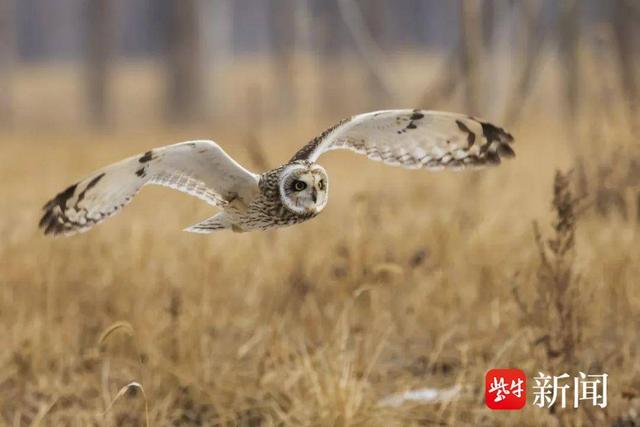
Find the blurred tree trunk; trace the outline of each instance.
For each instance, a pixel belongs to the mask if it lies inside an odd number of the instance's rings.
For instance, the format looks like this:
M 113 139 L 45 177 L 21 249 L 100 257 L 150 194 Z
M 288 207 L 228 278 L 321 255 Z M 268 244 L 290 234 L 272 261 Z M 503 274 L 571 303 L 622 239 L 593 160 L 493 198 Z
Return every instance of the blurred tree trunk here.
M 380 0 L 372 0 L 362 4 L 360 8 L 354 0 L 337 0 L 342 21 L 353 39 L 358 56 L 354 55 L 349 58 L 358 59 L 367 84 L 366 90 L 369 95 L 369 109 L 381 108 L 391 100 L 397 98 L 394 82 L 395 71 L 389 66 L 382 48 L 387 42 L 386 13 L 384 2 Z
M 276 83 L 276 110 L 278 114 L 289 114 L 294 107 L 295 95 L 294 85 L 295 79 L 295 24 L 296 0 L 269 0 L 268 10 L 269 14 L 268 19 L 269 30 L 271 38 L 271 45 L 272 53 L 271 60 Z
M 482 41 L 484 46 L 490 46 L 493 41 L 493 35 L 497 26 L 500 23 L 496 21 L 496 12 L 497 8 L 495 0 L 483 0 L 482 3 L 481 15 L 482 35 Z
M 168 3 L 167 62 L 167 109 L 168 119 L 175 123 L 182 123 L 192 121 L 201 116 L 203 107 L 202 64 L 199 25 L 199 0 L 170 0 Z
M 0 0 L 0 126 L 6 127 L 11 125 L 13 112 L 12 103 L 12 78 L 15 56 L 15 5 L 14 0 Z
M 565 91 L 567 112 L 571 118 L 575 118 L 578 112 L 580 71 L 579 73 L 579 48 L 580 26 L 580 0 L 563 0 L 560 5 L 559 33 L 559 39 L 560 55 L 564 69 L 563 73 L 565 81 L 564 83 Z
M 480 97 L 481 80 L 480 59 L 482 56 L 482 17 L 481 2 L 475 1 L 471 1 L 459 0 L 459 17 L 460 47 L 459 51 L 460 57 L 460 64 L 465 86 L 465 107 L 470 114 L 478 114 L 478 104 Z
M 214 119 L 219 119 L 233 112 L 230 101 L 231 93 L 235 93 L 232 85 L 233 81 L 229 81 L 229 67 L 232 62 L 232 47 L 234 8 L 234 0 L 215 0 L 202 3 L 200 11 L 201 19 L 200 48 L 202 49 L 203 69 L 207 70 L 203 80 L 205 95 L 207 101 L 206 112 L 211 112 Z
M 631 6 L 630 1 L 620 0 L 614 0 L 611 5 L 613 9 L 613 26 L 617 48 L 617 54 L 620 72 L 620 76 L 622 87 L 634 121 L 637 125 L 638 104 L 640 96 L 636 72 L 637 68 L 636 57 L 640 52 L 634 50 L 635 46 L 634 39 L 634 27 L 640 26 L 640 22 L 633 22 L 634 18 Z
M 273 70 L 276 80 L 276 100 L 277 104 L 276 109 L 279 114 L 289 114 L 295 106 L 294 104 L 295 60 L 294 56 L 295 52 L 295 4 L 296 0 L 270 0 L 268 9 L 269 13 L 269 28 L 272 41 L 272 53 Z
M 109 97 L 111 89 L 110 85 L 111 65 L 115 43 L 115 13 L 113 0 L 88 0 L 86 5 L 87 9 L 86 30 L 87 34 L 86 43 L 86 77 L 87 97 L 91 124 L 96 127 L 104 128 L 111 122 Z
M 539 72 L 542 60 L 542 56 L 546 42 L 547 26 L 545 20 L 543 2 L 528 0 L 518 3 L 519 12 L 517 21 L 523 32 L 521 40 L 524 60 L 517 62 L 521 64 L 515 84 L 507 103 L 507 109 L 505 113 L 505 125 L 509 125 L 517 121 L 520 117 L 533 88 L 536 78 L 539 78 Z
M 329 113 L 333 115 L 342 115 L 345 111 L 350 109 L 346 104 L 348 91 L 344 69 L 343 46 L 343 33 L 339 16 L 339 10 L 336 0 L 325 0 L 318 3 L 315 40 L 320 54 L 318 66 L 320 75 L 320 109 L 322 114 Z
M 368 0 L 359 2 L 359 8 L 363 13 L 365 23 L 374 45 L 382 52 L 387 41 L 386 22 L 386 9 L 384 0 Z M 380 73 L 384 74 L 379 65 L 373 66 L 365 61 L 364 65 L 368 84 L 368 91 L 371 97 L 371 104 L 370 109 L 378 109 L 383 108 L 389 101 L 390 96 L 388 88 L 385 85 L 384 76 Z M 375 55 L 369 55 L 372 61 L 379 61 L 382 60 Z
M 314 42 L 315 32 L 312 9 L 312 0 L 295 0 L 295 24 L 296 56 L 297 60 L 296 67 L 296 71 L 299 75 L 307 77 L 316 75 L 317 63 L 314 63 Z M 298 90 L 296 94 L 296 113 L 303 116 L 308 117 L 317 109 L 317 105 L 309 101 L 315 94 L 312 92 L 302 91 Z M 302 84 L 302 79 L 297 81 Z

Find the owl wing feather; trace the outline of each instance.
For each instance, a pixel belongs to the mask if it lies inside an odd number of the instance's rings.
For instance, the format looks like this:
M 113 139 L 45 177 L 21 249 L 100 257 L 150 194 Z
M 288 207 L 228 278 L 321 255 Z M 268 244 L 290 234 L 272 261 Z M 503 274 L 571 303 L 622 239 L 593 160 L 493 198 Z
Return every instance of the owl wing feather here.
M 297 152 L 290 161 L 305 160 L 314 162 L 325 152 L 338 149 L 347 149 L 364 155 L 373 160 L 381 161 L 387 164 L 416 169 L 460 168 L 499 164 L 501 157 L 513 157 L 515 153 L 510 146 L 514 139 L 510 134 L 503 129 L 482 120 L 461 114 L 434 111 L 408 110 L 386 110 L 357 115 L 342 121 L 324 132 Z
M 248 204 L 258 192 L 259 176 L 245 169 L 233 159 L 213 141 L 200 140 L 181 143 L 154 149 L 118 162 L 97 171 L 85 179 L 67 188 L 43 206 L 44 213 L 39 224 L 45 234 L 64 234 L 68 235 L 87 230 L 117 212 L 130 201 L 144 185 L 153 184 L 169 187 L 199 198 L 214 206 L 224 206 L 230 201 L 238 198 Z

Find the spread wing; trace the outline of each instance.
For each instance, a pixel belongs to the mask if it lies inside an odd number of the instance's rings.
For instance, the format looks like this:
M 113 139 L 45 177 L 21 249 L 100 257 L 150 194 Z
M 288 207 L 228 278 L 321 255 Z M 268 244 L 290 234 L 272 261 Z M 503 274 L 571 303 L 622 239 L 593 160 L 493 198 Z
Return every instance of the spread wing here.
M 348 149 L 364 155 L 371 159 L 381 161 L 387 164 L 418 169 L 441 169 L 445 167 L 458 168 L 499 164 L 501 157 L 513 157 L 515 153 L 510 146 L 514 138 L 506 131 L 482 120 L 461 114 L 421 110 L 385 110 L 357 115 L 341 122 L 326 131 L 305 146 L 295 154 L 291 161 L 306 160 L 314 162 L 325 152 L 337 149 Z
M 190 194 L 216 206 L 223 206 L 228 202 L 237 198 L 248 204 L 257 193 L 259 176 L 248 171 L 231 158 L 213 141 L 190 141 L 150 150 L 143 154 L 131 157 L 97 171 L 85 179 L 67 188 L 43 206 L 44 213 L 39 224 L 45 234 L 72 234 L 86 230 L 117 212 L 133 198 L 142 186 L 150 183 L 168 187 Z

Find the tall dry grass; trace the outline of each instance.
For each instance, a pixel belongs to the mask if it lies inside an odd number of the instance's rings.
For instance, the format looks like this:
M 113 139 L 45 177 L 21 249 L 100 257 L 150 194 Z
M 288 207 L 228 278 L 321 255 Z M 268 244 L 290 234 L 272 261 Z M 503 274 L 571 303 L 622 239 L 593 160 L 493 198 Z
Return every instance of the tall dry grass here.
M 583 155 L 585 207 L 568 228 L 560 226 L 564 191 L 579 185 L 576 172 L 554 193 L 555 171 L 576 167 L 577 150 L 558 121 L 540 114 L 515 128 L 517 158 L 495 169 L 458 173 L 430 173 L 395 169 L 346 153 L 331 153 L 322 161 L 331 176 L 331 202 L 316 220 L 288 229 L 243 234 L 221 233 L 203 237 L 179 231 L 212 213 L 208 205 L 165 189 L 146 188 L 124 212 L 88 233 L 71 238 L 47 239 L 36 230 L 40 206 L 54 193 L 98 166 L 153 146 L 212 135 L 238 160 L 251 167 L 246 130 L 231 124 L 187 131 L 156 129 L 97 135 L 82 131 L 17 132 L 2 135 L 0 145 L 2 201 L 0 233 L 0 425 L 145 425 L 147 411 L 150 425 L 330 425 L 395 426 L 442 425 L 599 425 L 632 422 L 640 394 L 639 344 L 640 278 L 638 224 L 631 215 L 598 212 L 592 203 L 598 192 L 597 168 L 616 166 L 616 144 L 602 144 L 599 157 Z M 568 409 L 552 412 L 528 404 L 522 411 L 492 412 L 482 404 L 484 372 L 495 367 L 519 367 L 529 374 L 585 371 L 609 374 L 609 406 L 604 410 Z M 302 122 L 291 125 L 265 123 L 258 137 L 272 166 L 328 124 Z M 429 405 L 411 404 L 391 407 L 378 404 L 383 397 L 412 388 L 461 386 L 462 394 L 450 402 Z M 548 242 L 570 239 L 570 250 L 560 253 Z M 607 186 L 632 201 L 632 186 Z M 532 233 L 532 222 L 539 223 L 539 235 Z

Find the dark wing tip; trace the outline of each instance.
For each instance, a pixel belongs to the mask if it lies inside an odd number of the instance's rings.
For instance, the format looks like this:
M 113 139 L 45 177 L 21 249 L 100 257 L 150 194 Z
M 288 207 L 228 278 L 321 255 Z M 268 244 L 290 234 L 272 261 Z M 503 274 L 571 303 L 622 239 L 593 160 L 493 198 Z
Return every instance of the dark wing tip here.
M 501 158 L 515 158 L 515 152 L 510 145 L 514 142 L 514 137 L 504 129 L 487 122 L 481 122 L 483 136 L 486 140 L 486 144 L 487 152 L 486 156 L 488 164 L 495 165 L 501 164 L 500 163 Z
M 55 204 L 55 198 L 45 206 L 45 210 L 37 226 L 42 230 L 45 235 L 56 235 L 61 234 L 67 230 L 64 219 L 64 213 L 59 209 L 57 204 Z
M 498 145 L 497 149 L 497 153 L 501 156 L 507 158 L 513 158 L 515 157 L 515 153 L 513 149 L 506 143 L 502 143 Z
M 490 123 L 486 122 L 480 122 L 482 129 L 483 135 L 487 140 L 488 143 L 494 142 L 511 143 L 514 141 L 513 136 L 502 128 L 496 126 Z
M 74 194 L 78 185 L 77 183 L 70 186 L 66 189 L 58 194 L 52 199 L 47 202 L 43 207 L 44 212 L 38 224 L 39 228 L 41 228 L 45 235 L 53 234 L 54 235 L 61 234 L 69 230 L 69 222 L 68 222 L 64 212 L 67 202 Z
M 486 158 L 487 164 L 492 165 L 498 165 L 501 163 L 501 159 L 498 153 L 496 152 L 489 151 L 488 153 L 487 151 Z
M 63 224 L 58 220 L 58 216 L 54 213 L 53 209 L 48 209 L 43 215 L 39 222 L 39 227 L 46 236 L 50 234 L 55 235 L 59 234 L 63 232 L 64 228 Z

